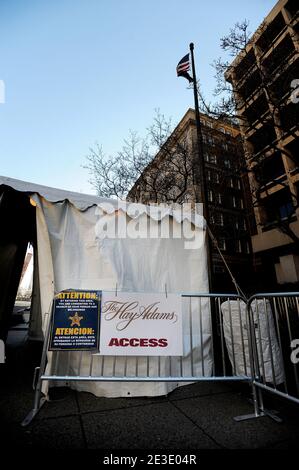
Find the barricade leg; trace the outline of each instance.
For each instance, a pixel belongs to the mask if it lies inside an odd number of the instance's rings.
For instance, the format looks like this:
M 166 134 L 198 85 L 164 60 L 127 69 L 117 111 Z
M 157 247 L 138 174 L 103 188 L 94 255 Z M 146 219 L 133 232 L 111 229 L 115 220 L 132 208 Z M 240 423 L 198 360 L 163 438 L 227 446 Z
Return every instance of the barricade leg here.
M 41 391 L 41 386 L 42 382 L 40 378 L 40 367 L 39 367 L 35 369 L 35 376 L 33 377 L 36 377 L 36 373 L 38 370 L 39 374 L 38 381 L 37 381 L 35 389 L 34 404 L 33 408 L 28 414 L 22 422 L 21 425 L 24 427 L 29 425 L 38 413 L 46 401 L 46 397 L 43 397 Z
M 48 325 L 46 331 L 44 343 L 41 360 L 40 367 L 36 367 L 35 369 L 33 381 L 33 389 L 35 390 L 34 403 L 33 408 L 24 419 L 21 424 L 24 427 L 30 424 L 41 408 L 46 401 L 46 397 L 43 397 L 41 392 L 42 382 L 41 377 L 44 372 L 46 367 L 48 347 L 49 343 L 50 329 L 52 319 L 53 305 L 52 303 L 51 312 L 48 319 Z
M 278 417 L 275 411 L 266 409 L 265 410 L 264 405 L 262 391 L 259 387 L 256 386 L 255 381 L 261 382 L 260 369 L 255 330 L 254 322 L 253 313 L 251 306 L 251 299 L 247 303 L 248 324 L 249 338 L 249 353 L 251 372 L 251 382 L 253 398 L 254 412 L 253 414 L 236 417 L 234 418 L 236 421 L 240 421 L 260 417 L 267 416 L 276 421 L 277 422 L 281 423 L 282 419 Z
M 257 390 L 253 380 L 252 379 L 251 385 L 252 389 L 253 399 L 254 412 L 250 414 L 238 416 L 234 417 L 233 419 L 238 422 L 256 418 L 258 418 L 262 417 L 266 415 L 260 403 L 259 396 L 257 392 Z
M 250 364 L 251 384 L 253 400 L 254 412 L 251 414 L 234 417 L 234 420 L 239 422 L 240 421 L 257 418 L 265 416 L 265 413 L 263 407 L 263 403 L 262 398 L 254 383 L 254 379 L 259 372 L 257 350 L 256 351 L 255 335 L 253 318 L 252 318 L 250 305 L 247 301 L 247 318 L 248 340 L 249 358 Z

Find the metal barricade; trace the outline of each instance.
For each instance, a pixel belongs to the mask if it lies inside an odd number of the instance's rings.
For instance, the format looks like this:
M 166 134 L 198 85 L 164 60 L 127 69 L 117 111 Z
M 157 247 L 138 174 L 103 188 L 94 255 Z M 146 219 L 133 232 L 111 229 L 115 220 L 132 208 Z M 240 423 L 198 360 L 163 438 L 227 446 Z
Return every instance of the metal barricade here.
M 252 331 L 254 360 L 256 365 L 255 369 L 256 373 L 254 384 L 258 389 L 267 391 L 299 404 L 299 293 L 266 293 L 252 296 L 248 302 L 248 310 Z
M 74 351 L 57 351 L 48 353 L 52 314 L 49 318 L 40 367 L 36 369 L 34 407 L 22 424 L 27 426 L 37 413 L 46 399 L 41 392 L 43 382 L 53 383 L 88 382 L 175 382 L 184 383 L 210 381 L 245 381 L 252 385 L 254 411 L 252 415 L 236 418 L 238 420 L 254 417 L 259 417 L 265 413 L 260 408 L 255 386 L 256 380 L 250 323 L 246 299 L 234 294 L 200 294 L 182 294 L 183 318 L 184 355 L 180 357 L 148 356 L 125 357 L 113 356 L 102 356 L 98 353 Z

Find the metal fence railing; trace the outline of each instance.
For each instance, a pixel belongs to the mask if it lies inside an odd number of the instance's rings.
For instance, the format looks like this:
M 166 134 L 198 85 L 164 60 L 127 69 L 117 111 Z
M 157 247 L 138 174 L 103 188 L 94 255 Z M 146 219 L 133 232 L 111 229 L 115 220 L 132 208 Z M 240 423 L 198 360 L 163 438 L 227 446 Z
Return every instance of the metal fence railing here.
M 254 409 L 253 417 L 261 414 L 254 382 L 255 377 L 253 360 L 251 331 L 247 308 L 246 300 L 235 294 L 182 294 L 183 326 L 183 333 L 184 353 L 181 357 L 139 356 L 134 357 L 104 356 L 97 353 L 74 351 L 62 351 L 48 352 L 49 340 L 52 317 L 50 313 L 40 367 L 36 369 L 36 380 L 34 405 L 33 409 L 25 419 L 23 425 L 29 424 L 39 410 L 45 399 L 41 391 L 43 382 L 47 382 L 51 385 L 58 383 L 83 382 L 177 382 L 182 383 L 208 381 L 245 381 L 252 385 Z
M 256 376 L 254 380 L 254 386 L 285 398 L 295 403 L 299 404 L 299 293 L 268 293 L 255 295 L 248 300 L 248 309 L 250 321 L 252 329 L 252 338 L 254 339 L 253 348 Z
M 40 367 L 36 368 L 34 407 L 22 423 L 24 426 L 30 423 L 46 399 L 42 392 L 42 384 L 46 382 L 52 386 L 58 383 L 83 382 L 169 382 L 184 383 L 210 381 L 245 381 L 252 387 L 253 403 L 253 414 L 234 418 L 239 420 L 263 416 L 270 413 L 264 409 L 262 392 L 267 391 L 299 404 L 299 293 L 267 294 L 257 294 L 248 300 L 240 296 L 232 294 L 199 294 L 182 294 L 183 328 L 183 356 L 103 356 L 99 352 L 65 351 L 48 352 L 52 317 L 52 313 L 47 315 L 48 321 Z M 272 415 L 273 419 L 280 420 L 276 416 Z

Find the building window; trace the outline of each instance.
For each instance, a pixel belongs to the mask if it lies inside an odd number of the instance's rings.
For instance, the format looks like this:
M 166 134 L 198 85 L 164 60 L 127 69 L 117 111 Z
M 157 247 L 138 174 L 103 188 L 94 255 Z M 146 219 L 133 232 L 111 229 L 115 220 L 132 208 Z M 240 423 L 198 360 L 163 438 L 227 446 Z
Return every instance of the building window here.
M 217 156 L 214 154 L 210 156 L 210 163 L 215 164 L 216 166 L 217 162 Z
M 208 201 L 211 202 L 213 201 L 213 194 L 212 190 L 209 190 L 208 193 Z
M 264 202 L 264 206 L 267 219 L 266 223 L 273 223 L 278 221 L 289 217 L 294 214 L 295 208 L 293 207 L 291 194 L 288 188 L 278 191 L 271 195 L 266 198 Z
M 223 266 L 217 265 L 215 267 L 215 263 L 213 267 L 213 272 L 216 273 L 225 273 L 225 268 Z
M 224 238 L 220 238 L 218 242 L 218 247 L 219 245 L 220 250 L 226 250 L 226 240 Z
M 240 218 L 240 221 L 237 221 L 236 224 L 236 228 L 239 229 L 239 228 L 243 230 L 246 230 L 246 222 L 244 218 Z
M 218 203 L 221 204 L 222 204 L 222 197 L 221 193 L 218 193 L 217 198 Z
M 241 183 L 240 179 L 237 179 L 237 189 L 241 190 L 239 189 L 241 189 Z
M 229 179 L 229 186 L 232 188 L 234 188 L 234 184 L 233 179 L 231 176 Z
M 218 225 L 224 226 L 224 218 L 223 213 L 219 212 L 216 212 L 215 215 L 215 217 L 213 217 L 214 223 L 216 223 Z
M 211 181 L 211 171 L 209 170 L 208 169 L 207 176 L 208 181 Z
M 220 179 L 218 171 L 215 175 L 215 182 L 218 183 L 220 182 Z
M 244 207 L 244 203 L 242 198 L 239 198 L 235 196 L 232 196 L 232 207 L 234 208 L 243 209 Z
M 225 167 L 230 169 L 231 167 L 230 160 L 226 159 L 224 161 L 224 165 Z
M 242 247 L 241 240 L 237 240 L 236 243 L 236 251 L 237 253 L 241 253 L 242 251 Z
M 294 212 L 294 208 L 292 202 L 288 202 L 288 203 L 280 205 L 278 209 L 279 209 L 279 214 L 281 219 L 283 219 L 287 218 Z

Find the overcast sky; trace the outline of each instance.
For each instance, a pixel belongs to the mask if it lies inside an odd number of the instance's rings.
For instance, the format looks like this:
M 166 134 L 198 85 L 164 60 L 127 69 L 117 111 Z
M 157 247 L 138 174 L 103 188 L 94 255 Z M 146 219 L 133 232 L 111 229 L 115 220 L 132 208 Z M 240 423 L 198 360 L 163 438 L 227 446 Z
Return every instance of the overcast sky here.
M 214 85 L 212 63 L 221 53 L 218 40 L 238 21 L 249 19 L 251 32 L 255 30 L 275 4 L 274 0 L 227 1 L 177 0 L 0 0 L 0 78 L 5 84 L 5 102 L 0 104 L 0 174 L 45 185 L 89 193 L 95 192 L 88 182 L 88 172 L 82 169 L 89 147 L 98 141 L 108 155 L 120 148 L 130 129 L 136 130 L 142 135 L 151 122 L 156 107 L 167 116 L 171 116 L 175 125 L 193 103 L 192 91 L 187 89 L 187 80 L 176 77 L 176 64 L 188 51 L 189 43 L 194 41 L 197 74 L 205 95 L 211 98 Z

